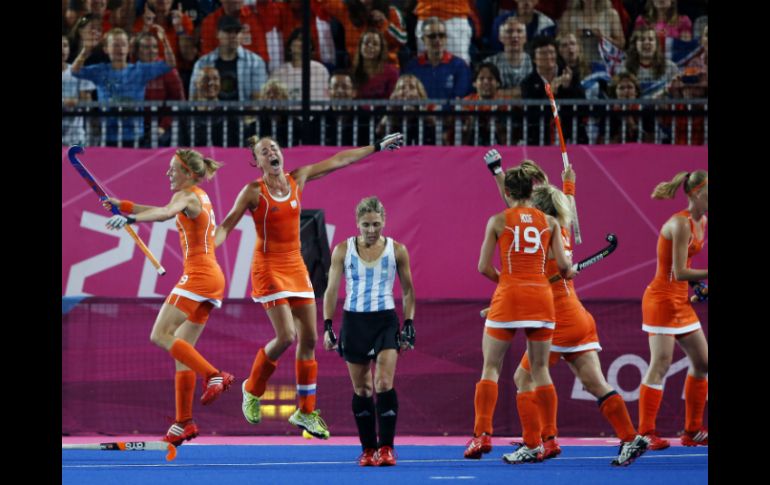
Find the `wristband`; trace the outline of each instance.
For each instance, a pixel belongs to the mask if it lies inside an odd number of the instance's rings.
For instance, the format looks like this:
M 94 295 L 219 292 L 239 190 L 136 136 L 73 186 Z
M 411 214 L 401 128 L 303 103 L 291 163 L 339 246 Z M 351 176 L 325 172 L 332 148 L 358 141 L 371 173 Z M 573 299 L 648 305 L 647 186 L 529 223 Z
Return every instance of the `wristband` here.
M 575 194 L 575 182 L 567 180 L 563 182 L 563 191 L 566 195 L 570 195 L 574 196 Z
M 133 213 L 135 203 L 129 200 L 122 200 L 119 205 L 119 209 L 121 212 L 130 214 Z

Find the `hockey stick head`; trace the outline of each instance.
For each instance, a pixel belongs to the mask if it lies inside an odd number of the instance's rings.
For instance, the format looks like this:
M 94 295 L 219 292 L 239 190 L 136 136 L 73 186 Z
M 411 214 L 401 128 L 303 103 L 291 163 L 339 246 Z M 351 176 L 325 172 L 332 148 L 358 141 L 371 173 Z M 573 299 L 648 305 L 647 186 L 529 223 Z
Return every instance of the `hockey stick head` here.
M 618 242 L 617 236 L 616 235 L 612 233 L 608 233 L 606 236 L 606 240 L 611 244 L 606 248 L 608 251 L 607 255 L 608 254 L 615 250 L 617 246 Z

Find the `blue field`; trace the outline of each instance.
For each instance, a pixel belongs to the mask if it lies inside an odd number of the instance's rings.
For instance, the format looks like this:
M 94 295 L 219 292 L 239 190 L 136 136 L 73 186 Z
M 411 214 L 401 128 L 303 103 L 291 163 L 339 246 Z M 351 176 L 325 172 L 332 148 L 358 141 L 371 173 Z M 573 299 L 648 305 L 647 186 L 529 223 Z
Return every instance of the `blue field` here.
M 526 483 L 568 484 L 572 485 L 614 483 L 626 485 L 706 484 L 708 480 L 708 448 L 673 447 L 659 452 L 649 452 L 626 468 L 611 467 L 610 462 L 616 455 L 617 447 L 563 446 L 563 453 L 558 457 L 539 464 L 508 465 L 501 460 L 501 455 L 512 451 L 513 447 L 498 447 L 479 461 L 462 459 L 463 446 L 401 446 L 397 447 L 398 465 L 394 467 L 360 467 L 354 462 L 361 448 L 352 446 L 327 446 L 203 445 L 188 444 L 179 448 L 177 458 L 171 462 L 166 461 L 163 452 L 127 452 L 64 450 L 62 454 L 62 483 L 83 485 L 98 484 L 149 484 L 178 485 L 207 484 L 292 484 L 313 483 L 331 485 L 356 483 L 398 485 L 417 483 L 469 482 L 510 484 L 512 480 L 522 480 Z

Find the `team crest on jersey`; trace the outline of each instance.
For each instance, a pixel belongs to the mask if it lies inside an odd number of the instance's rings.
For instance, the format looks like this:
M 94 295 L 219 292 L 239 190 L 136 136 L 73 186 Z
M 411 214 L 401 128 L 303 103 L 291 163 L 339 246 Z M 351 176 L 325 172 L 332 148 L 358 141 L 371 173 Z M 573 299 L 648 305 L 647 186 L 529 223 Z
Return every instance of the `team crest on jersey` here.
M 524 223 L 531 223 L 533 222 L 531 214 L 520 214 L 521 222 Z
M 293 199 L 290 201 L 290 205 L 292 209 L 296 209 L 297 207 L 297 201 Z

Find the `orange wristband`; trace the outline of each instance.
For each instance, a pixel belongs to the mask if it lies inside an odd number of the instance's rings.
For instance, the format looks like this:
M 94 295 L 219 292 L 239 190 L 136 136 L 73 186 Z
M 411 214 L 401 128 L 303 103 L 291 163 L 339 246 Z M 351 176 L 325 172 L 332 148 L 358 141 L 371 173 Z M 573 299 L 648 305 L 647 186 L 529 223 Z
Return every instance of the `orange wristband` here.
M 122 200 L 119 206 L 119 209 L 121 212 L 130 214 L 133 213 L 134 204 L 132 201 L 126 200 Z
M 563 191 L 566 195 L 570 195 L 574 196 L 575 194 L 575 182 L 569 181 L 568 180 L 563 182 Z

